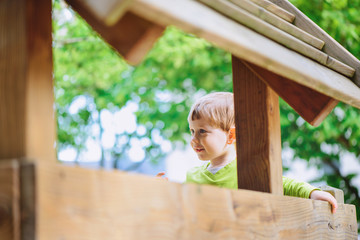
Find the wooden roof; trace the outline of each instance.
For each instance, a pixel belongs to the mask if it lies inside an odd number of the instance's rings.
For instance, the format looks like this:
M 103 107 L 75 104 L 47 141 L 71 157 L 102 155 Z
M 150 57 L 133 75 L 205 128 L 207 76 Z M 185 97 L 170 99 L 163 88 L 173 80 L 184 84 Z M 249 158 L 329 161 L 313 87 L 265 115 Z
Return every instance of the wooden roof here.
M 100 35 L 132 64 L 138 64 L 167 25 L 173 25 L 185 31 L 196 35 L 207 40 L 241 59 L 264 81 L 269 85 L 307 121 L 314 125 L 319 124 L 336 105 L 339 100 L 360 109 L 360 62 L 344 48 L 290 3 L 285 0 L 222 0 L 108 0 L 101 1 L 88 0 L 66 0 Z

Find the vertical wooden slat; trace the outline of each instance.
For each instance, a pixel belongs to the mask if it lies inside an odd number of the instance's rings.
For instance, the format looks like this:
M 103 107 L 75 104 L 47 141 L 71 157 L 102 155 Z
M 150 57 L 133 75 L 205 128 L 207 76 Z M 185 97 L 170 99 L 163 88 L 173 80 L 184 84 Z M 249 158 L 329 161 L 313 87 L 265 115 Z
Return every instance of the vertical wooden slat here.
M 281 145 L 280 122 L 278 95 L 264 83 L 239 59 L 234 56 L 233 55 L 232 59 L 234 100 L 235 106 L 236 131 L 238 171 L 238 187 L 241 189 L 246 189 L 271 193 L 280 195 L 283 194 L 282 179 Z
M 35 167 L 33 163 L 22 163 L 20 166 L 20 198 L 21 220 L 21 240 L 35 240 L 35 206 L 36 208 L 35 199 L 36 201 L 35 194 Z
M 17 161 L 13 160 L 9 161 L 1 161 L 0 164 L 0 239 L 9 240 L 20 240 L 20 199 L 19 176 L 19 166 Z
M 12 160 L 2 160 L 0 163 L 0 240 L 35 240 L 35 235 L 35 176 L 34 165 L 31 163 L 25 163 L 16 159 Z
M 0 57 L 0 131 L 2 135 L 0 139 L 0 159 L 26 157 L 41 160 L 54 160 L 56 155 L 54 147 L 55 133 L 55 125 L 53 105 L 52 61 L 51 16 L 51 0 L 6 0 L 0 2 L 0 48 L 1 52 Z
M 25 5 L 23 0 L 4 0 L 0 2 L 0 131 L 1 135 L 0 142 L 0 160 L 3 158 L 11 158 L 21 156 L 25 154 L 25 91 L 26 80 L 25 76 L 26 66 L 26 46 L 25 23 Z
M 56 127 L 54 115 L 54 104 L 53 81 L 52 75 L 53 73 L 52 47 L 52 19 L 51 15 L 52 7 L 52 0 L 27 0 L 27 33 L 27 63 L 26 86 L 26 96 L 25 100 L 26 106 L 26 139 L 26 157 L 29 159 L 35 159 L 47 161 L 55 161 L 56 157 L 55 146 L 54 148 L 55 140 Z

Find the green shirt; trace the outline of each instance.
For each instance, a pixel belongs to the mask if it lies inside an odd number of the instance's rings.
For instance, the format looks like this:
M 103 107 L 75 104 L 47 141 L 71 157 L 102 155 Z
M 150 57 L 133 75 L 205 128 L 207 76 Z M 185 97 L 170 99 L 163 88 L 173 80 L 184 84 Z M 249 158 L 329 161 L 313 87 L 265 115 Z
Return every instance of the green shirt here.
M 186 179 L 186 183 L 208 184 L 231 189 L 237 189 L 237 174 L 236 159 L 222 168 L 214 174 L 207 170 L 210 163 L 206 164 L 202 166 L 191 168 L 187 173 Z M 310 193 L 314 190 L 321 190 L 314 187 L 309 184 L 304 182 L 300 182 L 283 176 L 283 183 L 284 195 L 291 196 L 306 198 L 310 198 Z

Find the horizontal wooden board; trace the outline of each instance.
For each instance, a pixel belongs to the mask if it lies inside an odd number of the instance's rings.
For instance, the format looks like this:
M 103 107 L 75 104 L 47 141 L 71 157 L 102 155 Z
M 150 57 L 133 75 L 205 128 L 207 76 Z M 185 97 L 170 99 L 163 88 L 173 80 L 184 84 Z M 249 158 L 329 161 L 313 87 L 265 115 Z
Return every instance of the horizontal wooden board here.
M 58 239 L 104 239 L 108 240 L 117 239 L 125 240 L 130 239 L 204 239 L 208 240 L 217 239 L 357 239 L 357 232 L 355 205 L 340 204 L 336 214 L 331 214 L 328 202 L 282 196 L 245 190 L 230 190 L 207 186 L 180 184 L 142 175 L 129 174 L 116 171 L 104 171 L 42 164 L 37 166 L 37 197 L 38 201 L 37 230 L 39 240 Z
M 171 2 L 166 0 L 134 0 L 131 11 L 151 21 L 164 25 L 174 25 L 184 30 L 207 40 L 240 58 L 308 87 L 333 98 L 351 105 L 360 108 L 360 90 L 351 80 L 307 58 L 276 43 L 241 25 L 240 25 L 195 1 L 189 0 L 172 0 Z
M 294 24 L 298 27 L 319 38 L 323 40 L 325 43 L 323 50 L 326 53 L 330 56 L 337 59 L 346 64 L 350 66 L 356 70 L 354 75 L 352 79 L 356 85 L 360 87 L 360 61 L 355 57 L 346 49 L 322 29 L 303 13 L 288 1 L 286 0 L 269 0 L 272 2 L 293 14 L 294 14 L 295 18 Z

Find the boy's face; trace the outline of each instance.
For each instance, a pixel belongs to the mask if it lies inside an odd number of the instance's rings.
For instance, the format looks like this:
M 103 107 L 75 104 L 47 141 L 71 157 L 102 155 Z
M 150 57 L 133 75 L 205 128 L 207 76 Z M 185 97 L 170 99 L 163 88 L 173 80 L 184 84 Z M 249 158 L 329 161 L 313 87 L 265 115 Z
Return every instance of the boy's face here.
M 229 149 L 229 145 L 228 140 L 229 134 L 223 130 L 219 128 L 211 126 L 207 120 L 201 119 L 195 120 L 189 120 L 189 126 L 192 136 L 191 141 L 191 145 L 193 149 L 197 154 L 200 160 L 209 160 L 212 162 L 220 163 L 227 160 L 226 158 L 228 154 Z

